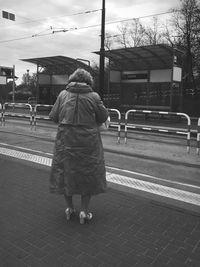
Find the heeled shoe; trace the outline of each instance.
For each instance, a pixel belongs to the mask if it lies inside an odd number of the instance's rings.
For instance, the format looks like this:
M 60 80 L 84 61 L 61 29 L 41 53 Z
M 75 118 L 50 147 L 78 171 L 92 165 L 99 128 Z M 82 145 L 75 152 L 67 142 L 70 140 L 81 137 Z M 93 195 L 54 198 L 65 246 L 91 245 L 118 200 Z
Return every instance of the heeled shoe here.
M 75 213 L 75 209 L 69 208 L 68 207 L 65 211 L 66 219 L 68 222 L 70 219 L 71 215 L 74 215 Z
M 80 224 L 84 224 L 86 222 L 84 221 L 88 221 L 91 220 L 93 216 L 92 213 L 89 212 L 87 213 L 83 211 L 81 211 L 79 215 L 80 223 Z

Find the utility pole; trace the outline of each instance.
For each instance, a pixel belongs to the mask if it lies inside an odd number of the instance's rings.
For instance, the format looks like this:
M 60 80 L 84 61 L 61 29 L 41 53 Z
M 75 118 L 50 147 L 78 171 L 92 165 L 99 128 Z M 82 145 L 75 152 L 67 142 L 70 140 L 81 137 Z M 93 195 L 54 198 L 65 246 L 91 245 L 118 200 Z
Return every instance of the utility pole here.
M 102 100 L 103 100 L 104 82 L 104 71 L 105 59 L 104 54 L 105 50 L 104 46 L 105 36 L 105 0 L 102 0 L 102 10 L 101 27 L 101 40 L 100 57 L 100 62 L 99 79 L 99 93 Z

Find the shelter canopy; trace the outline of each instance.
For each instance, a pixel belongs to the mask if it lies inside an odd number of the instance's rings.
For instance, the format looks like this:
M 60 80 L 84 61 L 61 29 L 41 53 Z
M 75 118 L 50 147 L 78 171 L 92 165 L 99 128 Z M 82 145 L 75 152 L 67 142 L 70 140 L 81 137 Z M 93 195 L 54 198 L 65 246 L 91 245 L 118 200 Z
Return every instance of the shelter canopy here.
M 174 55 L 177 59 L 180 66 L 181 62 L 181 59 L 183 52 L 172 47 L 164 44 L 159 44 L 155 45 L 151 45 L 138 47 L 130 47 L 104 51 L 104 56 L 110 59 L 112 69 L 121 70 L 145 70 L 164 69 L 168 69 L 172 68 L 174 61 Z M 98 51 L 93 53 L 99 54 L 102 52 Z
M 53 73 L 59 70 L 59 72 L 63 70 L 65 73 L 70 74 L 76 70 L 78 68 L 83 68 L 89 72 L 91 72 L 93 71 L 91 67 L 88 65 L 79 60 L 74 59 L 69 57 L 61 56 L 53 56 L 49 57 L 44 57 L 36 58 L 22 59 L 20 60 L 35 64 L 39 67 L 42 67 L 52 71 Z

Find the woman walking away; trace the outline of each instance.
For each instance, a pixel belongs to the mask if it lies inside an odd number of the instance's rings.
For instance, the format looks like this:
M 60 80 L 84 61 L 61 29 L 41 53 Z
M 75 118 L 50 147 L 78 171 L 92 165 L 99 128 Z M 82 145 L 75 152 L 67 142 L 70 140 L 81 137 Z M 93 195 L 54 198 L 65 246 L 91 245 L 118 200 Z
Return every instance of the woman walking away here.
M 58 123 L 58 127 L 54 150 L 50 178 L 50 192 L 64 195 L 67 206 L 65 213 L 68 221 L 75 212 L 73 201 L 73 195 L 77 194 L 81 196 L 81 210 L 79 214 L 80 223 L 83 224 L 87 220 L 92 220 L 92 213 L 88 210 L 91 196 L 105 192 L 106 188 L 106 176 L 103 147 L 99 129 L 99 126 L 106 121 L 108 117 L 108 113 L 99 96 L 92 88 L 93 84 L 93 79 L 89 72 L 82 69 L 78 69 L 70 76 L 66 90 L 61 91 L 49 115 L 54 122 Z

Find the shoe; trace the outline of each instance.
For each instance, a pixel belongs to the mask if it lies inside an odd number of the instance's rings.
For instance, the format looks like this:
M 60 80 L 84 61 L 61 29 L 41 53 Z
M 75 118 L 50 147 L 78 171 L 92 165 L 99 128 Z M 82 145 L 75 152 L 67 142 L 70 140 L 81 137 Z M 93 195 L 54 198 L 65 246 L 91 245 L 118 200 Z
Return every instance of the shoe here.
M 65 213 L 67 221 L 69 221 L 71 216 L 71 215 L 75 214 L 75 209 L 69 208 L 68 207 L 65 211 Z
M 81 211 L 79 215 L 80 220 L 80 224 L 84 224 L 86 219 L 88 221 L 91 220 L 93 216 L 92 213 L 89 212 L 87 213 L 83 211 Z

